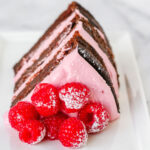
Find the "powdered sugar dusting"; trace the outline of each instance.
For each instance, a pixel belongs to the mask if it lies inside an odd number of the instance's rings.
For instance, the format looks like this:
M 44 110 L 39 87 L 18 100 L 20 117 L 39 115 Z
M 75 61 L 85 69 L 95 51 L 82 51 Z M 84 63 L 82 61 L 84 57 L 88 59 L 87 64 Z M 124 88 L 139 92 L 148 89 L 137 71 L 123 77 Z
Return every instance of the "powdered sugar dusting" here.
M 51 109 L 49 108 L 55 107 L 56 103 L 57 102 L 47 103 L 43 103 L 42 101 L 37 103 L 36 102 L 36 107 L 45 107 Z M 51 106 L 51 104 L 52 104 L 52 105 Z
M 21 121 L 22 117 L 18 112 L 17 114 L 17 118 L 18 122 Z
M 88 139 L 88 135 L 86 129 L 86 128 L 83 122 L 82 123 L 83 127 L 84 127 L 82 131 L 81 129 L 77 135 L 75 135 L 79 138 L 77 140 L 76 138 L 76 143 L 72 143 L 73 147 L 72 145 L 73 148 L 78 148 L 86 145 Z
M 50 100 L 50 101 L 46 103 L 43 101 L 39 101 L 36 103 L 36 107 L 41 107 L 50 108 L 48 109 L 56 107 L 56 101 L 55 100 L 56 96 L 52 95 L 53 96 L 49 96 Z
M 88 133 L 94 133 L 99 132 L 103 130 L 108 126 L 109 122 L 109 118 L 107 117 L 106 116 L 107 112 L 104 110 L 101 115 L 101 121 L 100 118 L 96 115 L 94 115 L 94 119 L 95 121 L 92 126 L 88 131 Z
M 55 89 L 47 87 L 50 85 L 46 83 L 43 83 L 41 84 L 36 85 L 36 88 L 34 90 L 34 94 L 38 94 L 38 92 L 42 89 L 48 88 L 47 94 L 49 97 L 48 96 L 49 100 L 45 103 L 46 102 L 42 100 L 36 101 L 36 107 L 42 107 L 40 106 L 49 108 L 54 107 L 56 106 L 56 101 L 55 100 L 57 99 L 56 94 L 53 90 Z M 43 94 L 44 93 L 40 93 L 41 95 L 43 99 L 47 97 L 44 96 L 44 98 L 42 95 L 45 95 L 45 93 Z
M 76 88 L 70 87 L 66 90 L 67 89 L 62 89 L 60 93 L 59 94 L 60 99 L 65 102 L 65 106 L 70 109 L 80 109 L 83 105 L 83 101 L 86 102 L 90 99 L 89 98 L 88 96 L 90 95 L 87 95 L 87 89 L 85 88 L 82 90 L 77 90 Z
M 41 130 L 40 136 L 39 136 L 35 142 L 34 142 L 30 144 L 34 144 L 33 145 L 38 143 L 42 141 L 44 138 L 46 134 L 46 130 L 44 126 L 43 130 L 41 126 L 39 130 Z
M 45 86 L 45 84 L 37 84 L 35 88 L 34 89 L 34 93 L 38 93 L 41 88 L 42 90 Z

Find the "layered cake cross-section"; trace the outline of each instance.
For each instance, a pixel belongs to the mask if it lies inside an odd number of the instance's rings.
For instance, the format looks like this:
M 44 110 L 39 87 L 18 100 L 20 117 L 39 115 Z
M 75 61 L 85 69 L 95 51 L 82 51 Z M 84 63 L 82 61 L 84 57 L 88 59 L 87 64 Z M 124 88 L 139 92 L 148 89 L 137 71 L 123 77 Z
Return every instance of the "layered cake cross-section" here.
M 67 83 L 75 82 L 79 82 L 85 85 L 89 88 L 91 92 L 90 99 L 93 102 L 99 102 L 106 108 L 110 115 L 111 120 L 116 120 L 119 116 L 119 105 L 118 101 L 119 91 L 118 92 L 119 86 L 118 75 L 113 53 L 111 47 L 105 34 L 102 28 L 92 15 L 89 12 L 76 2 L 72 2 L 69 6 L 48 29 L 32 48 L 24 55 L 14 67 L 15 76 L 14 79 L 15 86 L 14 89 L 14 93 L 11 106 L 15 105 L 20 101 L 30 101 L 34 89 L 37 84 L 42 83 L 49 83 L 58 87 L 59 87 Z

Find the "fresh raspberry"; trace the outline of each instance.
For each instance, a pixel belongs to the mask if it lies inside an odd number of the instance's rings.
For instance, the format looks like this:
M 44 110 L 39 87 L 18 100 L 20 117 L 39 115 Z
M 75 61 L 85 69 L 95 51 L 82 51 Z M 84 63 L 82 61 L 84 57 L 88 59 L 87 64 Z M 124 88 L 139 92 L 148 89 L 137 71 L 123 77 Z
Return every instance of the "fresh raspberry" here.
M 61 126 L 59 132 L 59 139 L 62 144 L 67 147 L 78 148 L 86 144 L 88 137 L 88 136 L 85 125 L 84 126 L 83 122 L 76 118 L 72 117 L 73 118 L 70 118 L 64 121 Z
M 40 115 L 44 116 L 45 117 L 56 114 L 58 112 L 59 108 L 59 99 L 57 90 L 53 85 L 45 83 L 40 83 L 42 84 L 39 84 L 35 87 L 34 92 L 31 98 L 33 104 L 36 108 Z
M 68 83 L 63 86 L 59 89 L 59 97 L 61 101 L 62 106 L 62 110 L 66 112 L 67 113 L 72 113 L 77 112 L 87 103 L 89 99 L 90 93 L 89 89 L 84 85 L 80 83 L 76 83 L 72 82 L 74 83 Z
M 54 140 L 58 139 L 58 133 L 60 126 L 67 117 L 66 115 L 62 113 L 58 113 L 57 115 L 51 116 L 47 118 L 44 118 L 42 121 L 43 125 L 44 124 L 46 128 L 46 138 L 50 140 Z
M 39 114 L 38 113 L 33 105 L 27 102 L 18 102 L 16 105 L 9 110 L 9 114 L 8 115 L 9 121 L 12 127 L 18 130 L 19 131 L 22 127 L 23 124 L 28 120 L 34 120 L 39 118 Z
M 83 121 L 87 129 L 88 133 L 95 133 L 101 131 L 107 127 L 109 123 L 110 117 L 109 118 L 109 114 L 106 110 L 101 104 L 97 103 L 89 103 L 91 104 L 87 104 L 85 107 L 84 106 L 78 114 L 78 118 Z
M 19 132 L 19 136 L 20 140 L 26 143 L 31 144 L 36 144 L 40 142 L 44 139 L 46 133 L 46 129 L 43 124 L 39 121 L 35 120 L 28 120 L 26 123 Z

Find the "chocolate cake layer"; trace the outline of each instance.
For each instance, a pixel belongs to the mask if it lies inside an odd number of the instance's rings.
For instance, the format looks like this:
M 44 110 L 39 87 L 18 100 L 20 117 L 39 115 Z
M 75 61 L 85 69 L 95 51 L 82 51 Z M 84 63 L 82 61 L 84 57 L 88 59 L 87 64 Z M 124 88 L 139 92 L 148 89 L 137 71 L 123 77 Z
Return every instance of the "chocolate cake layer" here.
M 80 36 L 77 37 L 78 47 L 78 52 L 81 56 L 82 57 L 99 73 L 110 87 L 114 97 L 118 111 L 119 113 L 119 105 L 115 91 L 111 80 L 108 72 L 102 58 L 100 56 L 93 47 L 92 47 Z

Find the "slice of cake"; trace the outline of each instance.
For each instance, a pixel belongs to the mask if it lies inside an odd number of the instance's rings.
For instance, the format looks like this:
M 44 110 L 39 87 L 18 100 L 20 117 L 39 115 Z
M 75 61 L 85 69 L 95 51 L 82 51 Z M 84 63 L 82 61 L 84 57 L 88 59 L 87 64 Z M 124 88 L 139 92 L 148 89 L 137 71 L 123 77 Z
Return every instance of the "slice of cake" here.
M 118 75 L 113 53 L 106 36 L 100 25 L 90 13 L 76 2 L 72 2 L 69 6 L 67 10 L 62 13 L 58 18 L 49 28 L 38 41 L 19 61 L 14 67 L 15 76 L 14 79 L 15 85 L 14 90 L 14 94 L 12 99 L 11 108 L 8 115 L 11 126 L 15 129 L 19 131 L 19 137 L 21 141 L 30 144 L 37 144 L 45 138 L 51 140 L 59 139 L 63 146 L 77 148 L 86 144 L 88 137 L 88 133 L 96 133 L 101 131 L 107 127 L 109 123 L 119 117 L 119 107 L 118 98 L 119 94 L 118 90 L 119 86 Z
M 66 83 L 73 82 L 79 82 L 84 84 L 90 88 L 91 92 L 91 101 L 100 102 L 107 109 L 111 116 L 111 120 L 117 119 L 119 116 L 118 91 L 118 86 L 119 86 L 117 70 L 114 60 L 114 56 L 110 45 L 104 32 L 102 28 L 92 15 L 85 9 L 82 6 L 75 2 L 74 2 L 69 5 L 68 9 L 61 14 L 58 18 L 49 28 L 38 41 L 20 60 L 14 67 L 15 76 L 14 79 L 15 84 L 14 93 L 11 107 L 18 103 L 16 102 L 23 101 L 30 101 L 35 86 L 39 83 L 49 83 L 59 87 Z

